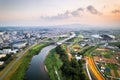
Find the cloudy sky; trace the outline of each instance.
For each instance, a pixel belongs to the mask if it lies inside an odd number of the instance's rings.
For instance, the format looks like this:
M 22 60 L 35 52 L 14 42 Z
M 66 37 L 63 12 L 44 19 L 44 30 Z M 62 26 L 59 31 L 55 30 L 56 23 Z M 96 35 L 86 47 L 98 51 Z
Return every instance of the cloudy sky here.
M 104 25 L 120 26 L 120 0 L 0 0 L 0 25 L 18 25 L 16 26 L 23 25 L 29 25 L 33 26 L 34 24 L 36 26 L 41 25 L 45 26 L 48 25 L 55 25 L 72 24 L 81 24 Z

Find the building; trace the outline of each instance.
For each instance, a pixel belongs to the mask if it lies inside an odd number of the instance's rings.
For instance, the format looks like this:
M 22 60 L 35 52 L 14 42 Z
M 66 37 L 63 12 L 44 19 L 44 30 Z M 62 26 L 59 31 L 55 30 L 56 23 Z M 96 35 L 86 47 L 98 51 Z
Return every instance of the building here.
M 0 54 L 0 58 L 5 57 L 7 55 L 5 54 Z
M 6 54 L 13 53 L 17 53 L 18 49 L 13 49 L 15 50 L 9 49 L 2 49 L 4 50 L 0 50 L 0 53 Z
M 0 32 L 0 44 L 3 44 L 4 42 L 3 36 L 3 32 Z
M 113 40 L 114 39 L 112 35 L 103 34 L 99 36 L 103 37 L 102 38 L 102 40 L 109 41 L 109 40 Z
M 77 60 L 81 60 L 82 59 L 82 55 L 79 56 L 75 55 L 75 57 Z
M 0 61 L 0 65 L 3 65 L 4 63 L 4 61 Z
M 13 45 L 13 48 L 18 48 L 18 49 L 26 47 L 27 43 L 26 41 L 21 41 L 13 43 L 12 47 Z

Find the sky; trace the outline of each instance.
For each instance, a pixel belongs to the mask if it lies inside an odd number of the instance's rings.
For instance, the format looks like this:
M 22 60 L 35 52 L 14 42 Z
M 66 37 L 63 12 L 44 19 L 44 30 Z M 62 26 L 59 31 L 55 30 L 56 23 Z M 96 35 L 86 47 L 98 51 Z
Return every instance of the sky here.
M 117 26 L 120 27 L 120 0 L 0 0 L 0 25 L 9 26 L 45 26 L 70 24 L 81 24 L 98 25 Z

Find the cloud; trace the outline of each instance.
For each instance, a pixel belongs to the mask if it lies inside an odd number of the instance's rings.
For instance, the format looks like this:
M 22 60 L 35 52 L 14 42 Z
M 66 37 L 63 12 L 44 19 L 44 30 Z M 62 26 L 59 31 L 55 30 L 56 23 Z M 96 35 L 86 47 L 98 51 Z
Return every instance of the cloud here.
M 70 14 L 67 10 L 64 14 L 59 14 L 55 16 L 41 16 L 41 19 L 49 20 L 53 20 L 64 19 L 69 18 Z
M 84 11 L 84 9 L 82 8 L 78 8 L 78 9 L 72 12 L 71 11 L 72 16 L 82 16 Z
M 56 20 L 61 19 L 66 19 L 72 17 L 79 17 L 83 15 L 84 9 L 82 8 L 78 8 L 78 9 L 71 12 L 69 11 L 64 12 L 66 13 L 59 14 L 55 16 L 41 16 L 41 19 L 54 20 L 58 19 Z
M 120 10 L 116 9 L 111 12 L 115 14 L 120 13 Z
M 91 5 L 90 5 L 85 8 L 81 8 L 81 7 L 73 11 L 67 11 L 61 14 L 58 14 L 54 16 L 41 16 L 41 19 L 48 20 L 56 20 L 67 19 L 73 17 L 80 17 L 86 15 L 87 12 L 88 11 L 92 14 L 96 15 L 100 15 L 103 13 L 100 12 Z M 86 10 L 87 10 L 87 11 L 86 11 Z
M 101 15 L 103 13 L 100 12 L 91 5 L 90 4 L 87 8 L 88 11 L 92 14 L 97 15 Z

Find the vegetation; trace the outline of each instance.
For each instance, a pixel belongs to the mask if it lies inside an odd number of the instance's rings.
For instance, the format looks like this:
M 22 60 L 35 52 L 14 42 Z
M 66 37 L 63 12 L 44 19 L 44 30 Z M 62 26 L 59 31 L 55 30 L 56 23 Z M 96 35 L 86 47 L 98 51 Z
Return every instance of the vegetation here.
M 63 80 L 87 80 L 87 78 L 83 70 L 82 63 L 81 61 L 77 61 L 76 59 L 73 59 L 70 61 L 69 62 L 68 57 L 66 53 L 65 52 L 65 46 L 62 45 L 61 47 L 61 45 L 56 48 L 56 52 L 60 55 L 60 59 L 62 60 L 63 64 L 61 67 L 61 69 Z
M 47 44 L 39 44 L 35 46 L 25 53 L 28 54 L 23 57 L 25 58 L 22 58 L 20 66 L 18 67 L 10 79 L 11 80 L 23 80 L 25 75 L 25 73 L 27 69 L 27 68 L 29 65 L 29 63 L 31 59 L 33 56 L 34 55 L 38 53 L 43 47 L 47 46 Z
M 82 63 L 81 62 L 74 59 L 72 59 L 71 62 L 64 63 L 61 68 L 63 77 L 63 80 L 87 80 L 87 78 L 84 72 L 82 67 Z
M 96 46 L 87 46 L 89 47 L 85 48 L 79 52 L 77 53 L 80 55 L 92 55 L 90 53 L 98 47 Z
M 69 38 L 68 42 L 74 42 L 74 44 L 79 43 L 80 39 L 81 40 L 83 39 L 81 37 L 78 37 L 70 39 Z
M 108 63 L 107 63 L 106 67 L 110 68 L 110 69 L 114 70 L 115 76 L 118 77 L 119 77 L 119 75 L 117 71 L 118 70 L 118 66 L 116 64 Z
M 80 46 L 77 44 L 75 44 L 71 47 L 74 49 L 80 49 Z
M 118 68 L 116 64 L 109 63 L 108 62 L 106 66 L 110 68 L 110 69 L 117 70 Z
M 67 37 L 59 37 L 58 40 L 62 40 L 66 38 Z
M 106 58 L 112 58 L 112 56 L 110 52 L 101 52 L 102 55 Z
M 69 38 L 68 42 L 74 42 L 74 38 L 70 39 Z
M 0 70 L 3 70 L 7 65 L 8 64 L 14 59 L 14 55 L 12 53 L 10 54 L 6 54 L 6 56 L 1 58 L 0 57 L 0 61 L 4 61 L 4 64 L 2 65 L 0 65 Z
M 6 56 L 5 57 L 1 57 L 0 60 L 0 61 L 4 61 L 8 60 L 11 56 L 13 54 L 6 54 Z
M 108 44 L 116 46 L 120 48 L 120 42 L 112 42 L 114 43 L 110 43 Z
M 47 68 L 49 76 L 50 76 L 50 80 L 60 80 L 58 78 L 62 79 L 61 74 L 60 66 L 61 68 L 62 64 L 61 58 L 60 60 L 58 53 L 57 55 L 55 49 L 52 49 L 49 53 L 47 57 L 46 56 L 45 64 Z M 57 77 L 57 75 L 55 71 L 57 71 L 58 75 Z
M 50 78 L 50 80 L 88 80 L 88 78 L 85 74 L 84 70 L 83 69 L 82 63 L 83 63 L 82 61 L 78 61 L 75 59 L 71 59 L 71 61 L 68 60 L 68 55 L 66 54 L 66 50 L 67 46 L 64 44 L 57 46 L 55 49 L 51 50 L 47 57 L 45 61 L 45 64 L 47 68 Z

